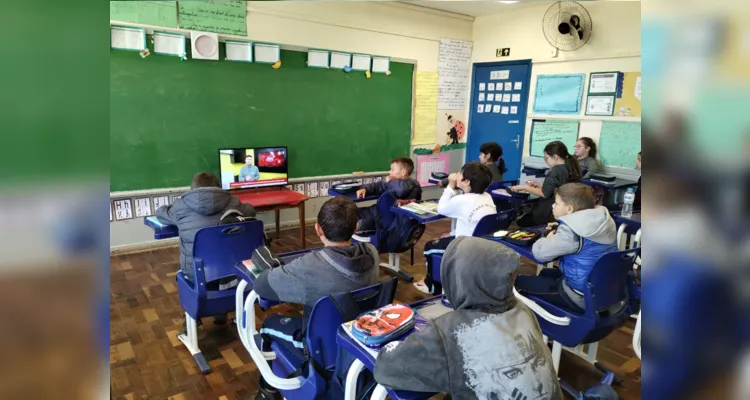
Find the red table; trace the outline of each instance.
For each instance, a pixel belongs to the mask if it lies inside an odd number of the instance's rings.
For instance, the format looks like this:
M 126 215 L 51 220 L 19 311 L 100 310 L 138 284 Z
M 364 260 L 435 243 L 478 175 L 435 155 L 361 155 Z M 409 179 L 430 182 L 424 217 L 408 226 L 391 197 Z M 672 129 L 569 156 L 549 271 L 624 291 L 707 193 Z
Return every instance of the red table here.
M 305 202 L 309 197 L 294 191 L 284 188 L 269 188 L 265 189 L 257 189 L 250 191 L 245 191 L 234 194 L 244 203 L 251 204 L 256 210 L 260 212 L 273 210 L 275 214 L 276 236 L 278 238 L 280 234 L 280 226 L 279 222 L 280 210 L 297 207 L 299 211 L 300 237 L 302 248 L 305 248 Z

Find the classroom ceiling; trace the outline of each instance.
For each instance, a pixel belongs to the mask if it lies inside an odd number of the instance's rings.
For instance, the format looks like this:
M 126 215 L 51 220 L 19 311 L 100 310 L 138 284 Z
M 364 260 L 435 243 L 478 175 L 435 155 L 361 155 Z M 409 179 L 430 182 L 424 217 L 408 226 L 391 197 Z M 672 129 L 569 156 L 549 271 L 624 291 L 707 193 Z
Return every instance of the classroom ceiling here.
M 459 1 L 453 0 L 431 0 L 429 1 L 403 1 L 403 2 L 422 7 L 445 11 L 475 17 L 494 14 L 498 14 L 509 11 L 545 3 L 553 3 L 550 1 L 526 0 L 521 0 L 515 3 L 507 4 L 501 1 L 490 1 L 486 0 L 482 1 L 460 0 Z

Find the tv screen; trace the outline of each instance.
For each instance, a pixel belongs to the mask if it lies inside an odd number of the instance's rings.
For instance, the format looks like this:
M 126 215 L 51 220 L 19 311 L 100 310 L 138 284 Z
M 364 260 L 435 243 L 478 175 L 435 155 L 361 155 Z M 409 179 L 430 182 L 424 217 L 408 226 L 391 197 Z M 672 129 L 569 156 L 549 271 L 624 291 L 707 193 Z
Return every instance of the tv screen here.
M 220 149 L 219 154 L 220 175 L 223 188 L 227 190 L 245 189 L 275 186 L 283 186 L 288 184 L 288 153 L 286 147 L 270 147 L 268 148 L 242 148 Z

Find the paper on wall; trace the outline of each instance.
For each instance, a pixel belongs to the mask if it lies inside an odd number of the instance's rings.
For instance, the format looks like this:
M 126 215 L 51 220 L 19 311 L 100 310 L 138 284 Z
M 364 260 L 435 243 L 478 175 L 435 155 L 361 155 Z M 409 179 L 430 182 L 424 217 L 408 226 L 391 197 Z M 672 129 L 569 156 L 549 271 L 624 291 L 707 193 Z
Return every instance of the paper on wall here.
M 437 115 L 438 111 L 438 73 L 432 72 L 417 72 L 415 94 L 416 99 L 415 110 L 415 119 L 414 136 L 412 140 L 412 145 L 430 144 L 435 143 Z
M 439 82 L 438 83 L 438 108 L 443 109 L 465 109 L 467 105 L 468 90 L 470 82 L 472 42 L 452 39 L 441 39 L 439 44 L 438 65 Z

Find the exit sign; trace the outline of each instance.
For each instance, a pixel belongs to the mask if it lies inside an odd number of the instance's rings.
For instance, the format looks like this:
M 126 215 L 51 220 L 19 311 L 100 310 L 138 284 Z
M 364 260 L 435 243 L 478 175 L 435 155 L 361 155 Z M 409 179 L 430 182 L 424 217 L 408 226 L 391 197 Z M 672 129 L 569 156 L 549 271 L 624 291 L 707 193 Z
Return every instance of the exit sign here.
M 510 56 L 510 48 L 498 48 L 496 51 L 496 57 L 506 57 Z

